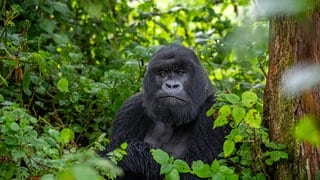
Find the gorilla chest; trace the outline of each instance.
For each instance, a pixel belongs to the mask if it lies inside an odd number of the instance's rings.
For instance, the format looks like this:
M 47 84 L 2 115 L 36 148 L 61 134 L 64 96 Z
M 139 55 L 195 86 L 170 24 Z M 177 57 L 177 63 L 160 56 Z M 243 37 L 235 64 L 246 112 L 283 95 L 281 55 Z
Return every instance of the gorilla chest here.
M 144 142 L 151 144 L 151 146 L 156 148 L 160 148 L 177 158 L 182 158 L 187 148 L 187 140 L 188 140 L 191 129 L 187 127 L 177 127 L 170 125 L 165 124 L 161 122 L 156 122 L 148 131 L 145 137 L 144 138 Z

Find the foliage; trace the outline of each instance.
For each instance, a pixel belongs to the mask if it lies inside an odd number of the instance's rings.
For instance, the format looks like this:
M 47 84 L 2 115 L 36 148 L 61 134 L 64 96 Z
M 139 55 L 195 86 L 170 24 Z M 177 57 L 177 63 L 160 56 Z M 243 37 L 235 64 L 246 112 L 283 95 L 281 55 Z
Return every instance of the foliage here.
M 320 130 L 319 126 L 317 122 L 317 118 L 310 116 L 306 116 L 302 118 L 301 118 L 295 128 L 295 135 L 298 140 L 302 141 L 306 141 L 312 144 L 316 145 L 320 145 L 320 140 L 319 138 Z
M 288 154 L 284 151 L 285 147 L 283 144 L 277 144 L 270 141 L 267 129 L 261 126 L 261 120 L 262 106 L 260 101 L 255 93 L 250 91 L 246 91 L 242 93 L 241 97 L 235 94 L 219 93 L 217 96 L 217 102 L 210 111 L 206 115 L 211 116 L 215 113 L 216 119 L 214 123 L 214 128 L 229 124 L 232 128 L 224 143 L 222 157 L 220 160 L 214 160 L 210 165 L 199 161 L 194 161 L 191 167 L 185 162 L 181 160 L 176 160 L 160 149 L 152 150 L 151 152 L 156 162 L 161 165 L 160 174 L 165 174 L 166 179 L 180 179 L 179 173 L 191 173 L 201 178 L 224 179 L 268 179 L 267 167 L 280 160 L 281 159 L 288 159 Z
M 261 102 L 257 95 L 251 91 L 246 91 L 242 93 L 241 97 L 235 94 L 223 93 L 219 93 L 217 96 L 218 103 L 214 105 L 213 110 L 209 111 L 207 115 L 212 115 L 215 111 L 217 117 L 214 123 L 214 128 L 228 124 L 233 128 L 223 144 L 223 156 L 227 159 L 230 164 L 234 164 L 236 168 L 236 172 L 239 172 L 241 177 L 246 178 L 253 177 L 266 179 L 268 177 L 267 172 L 267 166 L 269 166 L 283 158 L 284 159 L 288 158 L 288 155 L 285 151 L 285 145 L 271 142 L 269 138 L 268 130 L 262 126 L 262 110 L 263 110 Z
M 125 142 L 121 144 L 119 148 L 117 148 L 114 150 L 108 153 L 107 154 L 107 155 L 110 160 L 111 161 L 115 164 L 117 164 L 117 162 L 121 161 L 124 156 L 127 155 L 126 149 L 127 149 L 128 144 Z
M 180 179 L 180 177 L 179 173 L 190 173 L 195 175 L 201 178 L 223 179 L 224 178 L 233 179 L 237 179 L 238 176 L 235 174 L 233 169 L 226 166 L 226 164 L 224 161 L 220 161 L 214 160 L 211 165 L 206 164 L 199 160 L 193 162 L 191 168 L 189 166 L 185 161 L 178 159 L 174 159 L 174 157 L 169 155 L 165 152 L 160 149 L 152 149 L 151 152 L 156 162 L 160 164 L 161 166 L 160 170 L 160 174 L 165 174 L 165 179 L 170 180 L 175 180 Z
M 1 179 L 26 179 L 29 177 L 35 177 L 40 175 L 44 175 L 43 179 L 68 179 L 72 178 L 81 179 L 86 179 L 88 176 L 95 179 L 102 178 L 98 171 L 102 174 L 110 178 L 114 178 L 121 173 L 121 170 L 114 166 L 110 161 L 96 156 L 96 154 L 90 149 L 83 151 L 78 151 L 74 146 L 74 131 L 68 128 L 64 128 L 60 132 L 51 126 L 46 126 L 42 128 L 42 132 L 38 133 L 36 129 L 38 120 L 28 114 L 24 108 L 20 108 L 17 104 L 11 104 L 8 102 L 3 102 L 9 104 L 0 109 L 0 125 L 1 129 L 0 142 L 1 162 L 0 166 L 1 176 L 0 174 Z M 95 168 L 99 166 L 99 170 Z M 52 174 L 58 174 L 56 176 Z
M 248 0 L 234 1 L 230 0 L 220 1 L 199 1 L 171 3 L 166 7 L 154 0 L 141 2 L 133 1 L 108 1 L 64 0 L 60 1 L 46 0 L 42 1 L 34 0 L 5 0 L 0 2 L 0 121 L 1 130 L 0 141 L 0 157 L 1 179 L 23 179 L 45 175 L 45 179 L 73 178 L 90 176 L 98 179 L 102 176 L 112 178 L 122 173 L 108 161 L 97 158 L 91 150 L 101 150 L 108 142 L 112 120 L 116 111 L 127 98 L 140 90 L 146 66 L 149 58 L 162 45 L 174 43 L 193 47 L 198 54 L 216 88 L 239 93 L 249 89 L 255 89 L 260 96 L 264 85 L 267 42 L 267 23 L 261 22 L 253 23 L 239 20 L 242 14 L 240 10 L 243 6 L 248 4 Z M 176 176 L 177 172 L 183 172 L 184 162 L 168 159 L 168 164 L 173 164 L 174 170 L 170 176 Z M 112 153 L 111 160 L 116 162 L 125 155 L 124 146 Z M 219 161 L 219 168 L 216 161 L 208 174 L 222 171 L 228 164 Z M 201 174 L 203 165 L 199 162 L 190 168 L 196 174 Z M 257 110 L 252 110 L 247 116 L 246 121 L 254 125 L 254 118 Z M 231 157 L 235 152 L 226 145 Z M 250 139 L 251 133 L 243 137 Z M 236 111 L 230 105 L 229 110 Z M 233 146 L 230 139 L 229 146 Z M 240 105 L 238 111 L 242 111 Z M 84 165 L 79 167 L 80 162 Z

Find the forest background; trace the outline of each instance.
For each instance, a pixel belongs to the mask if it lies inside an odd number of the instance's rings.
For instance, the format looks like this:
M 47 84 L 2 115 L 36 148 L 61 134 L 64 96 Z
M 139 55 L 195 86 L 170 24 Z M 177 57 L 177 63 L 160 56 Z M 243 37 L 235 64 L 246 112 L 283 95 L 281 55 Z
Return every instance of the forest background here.
M 0 0 L 0 46 L 0 179 L 99 179 L 106 177 L 113 179 L 123 172 L 115 165 L 125 154 L 125 144 L 110 155 L 111 161 L 97 157 L 94 151 L 101 150 L 108 144 L 111 124 L 115 114 L 121 105 L 128 97 L 141 90 L 142 79 L 150 56 L 163 45 L 180 44 L 195 50 L 216 89 L 218 103 L 207 114 L 215 116 L 219 120 L 212 127 L 220 126 L 230 123 L 234 129 L 226 140 L 221 158 L 208 165 L 198 161 L 190 166 L 181 161 L 175 160 L 162 151 L 153 151 L 154 159 L 161 164 L 162 169 L 161 174 L 165 174 L 166 179 L 179 179 L 179 173 L 192 173 L 200 177 L 214 179 L 268 179 L 276 161 L 287 159 L 286 145 L 273 143 L 270 139 L 267 125 L 263 124 L 263 97 L 268 69 L 269 17 L 280 11 L 293 14 L 298 14 L 310 8 L 309 1 L 293 3 L 288 9 L 279 9 L 275 1 L 260 4 L 259 1 L 242 0 L 236 1 L 232 0 L 166 1 L 120 1 L 108 0 L 104 1 L 70 0 L 57 1 L 51 0 Z M 302 126 L 299 131 L 303 134 L 309 130 Z M 314 144 L 319 143 L 316 138 L 308 138 Z

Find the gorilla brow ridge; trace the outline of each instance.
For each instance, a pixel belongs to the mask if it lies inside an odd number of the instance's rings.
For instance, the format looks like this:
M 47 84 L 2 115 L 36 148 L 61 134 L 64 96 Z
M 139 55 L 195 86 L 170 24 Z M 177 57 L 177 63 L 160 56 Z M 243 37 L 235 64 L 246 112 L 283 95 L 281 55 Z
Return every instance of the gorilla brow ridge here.
M 188 61 L 187 63 L 182 61 L 186 61 L 184 60 L 168 59 L 170 60 L 166 62 L 164 61 L 160 61 L 152 62 L 150 65 L 149 70 L 153 72 L 164 69 L 165 70 L 181 70 L 179 69 L 186 70 L 190 70 L 190 65 L 188 64 L 193 64 Z

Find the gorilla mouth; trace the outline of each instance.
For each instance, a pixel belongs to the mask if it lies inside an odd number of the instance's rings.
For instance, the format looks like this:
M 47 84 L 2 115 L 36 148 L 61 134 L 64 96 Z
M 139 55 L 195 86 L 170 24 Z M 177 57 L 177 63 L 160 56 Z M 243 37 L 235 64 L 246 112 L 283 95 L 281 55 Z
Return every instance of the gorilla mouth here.
M 185 103 L 187 102 L 187 101 L 183 99 L 176 96 L 169 95 L 167 96 L 162 96 L 158 98 L 160 100 L 167 101 L 171 103 L 179 102 L 182 103 L 180 102 Z

